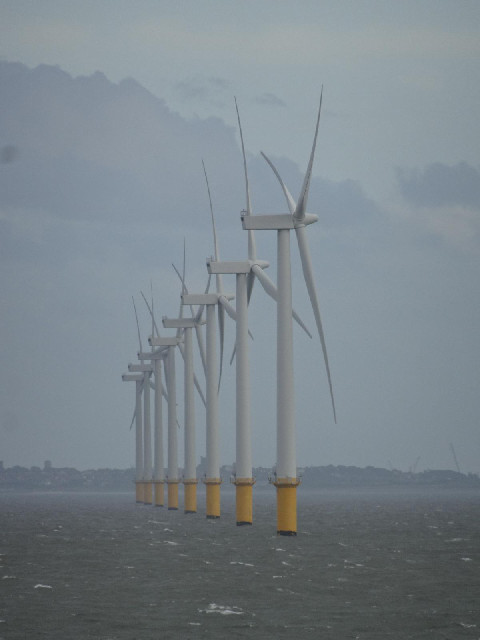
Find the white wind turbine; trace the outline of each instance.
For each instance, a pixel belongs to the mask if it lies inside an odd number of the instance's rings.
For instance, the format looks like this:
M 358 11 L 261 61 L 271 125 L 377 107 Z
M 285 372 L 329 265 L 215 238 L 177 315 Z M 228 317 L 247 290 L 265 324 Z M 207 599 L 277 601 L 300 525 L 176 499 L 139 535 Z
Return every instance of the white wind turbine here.
M 139 352 L 138 355 L 139 360 L 149 360 L 153 366 L 154 376 L 154 442 L 153 485 L 154 489 L 153 504 L 159 507 L 164 506 L 164 485 L 165 479 L 164 466 L 163 433 L 162 396 L 168 401 L 168 397 L 163 386 L 162 381 L 161 367 L 168 354 L 168 344 L 163 343 L 161 347 L 157 349 L 152 348 L 151 352 Z M 156 328 L 158 334 L 153 313 L 153 300 L 151 309 L 142 291 L 141 294 L 151 314 L 152 320 L 152 334 Z
M 194 371 L 192 329 L 197 330 L 197 336 L 203 322 L 201 318 L 202 313 L 195 315 L 192 307 L 192 318 L 183 318 L 183 303 L 180 304 L 179 318 L 173 319 L 163 316 L 162 321 L 164 328 L 177 328 L 177 338 L 181 338 L 183 332 L 183 346 L 179 342 L 184 360 L 184 473 L 183 477 L 184 491 L 184 513 L 197 513 L 197 487 L 195 433 L 195 417 L 194 388 L 196 379 Z M 185 244 L 184 247 L 184 256 L 182 284 L 182 294 L 186 293 L 185 278 Z M 197 388 L 206 407 L 206 402 L 198 385 Z M 199 340 L 200 353 L 202 353 L 203 341 Z
M 136 495 L 136 503 L 144 503 L 143 474 L 143 445 L 142 422 L 142 409 L 141 400 L 144 374 L 123 374 L 121 379 L 125 382 L 135 382 L 136 386 L 134 419 L 136 424 L 135 451 L 136 471 L 135 475 Z
M 163 432 L 162 397 L 166 398 L 168 409 L 169 441 L 170 445 L 168 451 L 169 478 L 176 478 L 175 468 L 177 431 L 174 426 L 179 424 L 176 417 L 176 407 L 170 407 L 169 398 L 162 384 L 161 377 L 161 361 L 164 365 L 166 383 L 169 387 L 168 376 L 169 366 L 168 362 L 170 348 L 178 346 L 178 337 L 161 337 L 155 319 L 153 311 L 153 295 L 151 307 L 142 291 L 142 296 L 151 316 L 152 322 L 152 335 L 149 339 L 149 343 L 152 344 L 153 337 L 158 350 L 153 347 L 151 352 L 138 353 L 139 359 L 150 360 L 153 364 L 155 379 L 155 409 L 154 472 L 155 506 L 164 506 L 164 492 L 165 474 L 164 465 Z M 169 508 L 174 509 L 178 507 L 178 493 L 172 481 L 172 486 L 169 490 Z
M 212 260 L 207 261 L 207 268 L 210 274 L 236 274 L 236 342 L 235 346 L 236 358 L 236 462 L 233 483 L 236 487 L 236 525 L 251 525 L 253 520 L 252 487 L 255 481 L 252 475 L 250 388 L 248 345 L 248 306 L 256 277 L 268 295 L 277 301 L 278 295 L 277 288 L 263 270 L 270 266 L 268 262 L 257 258 L 255 240 L 253 230 L 248 230 L 248 260 L 231 262 Z M 236 106 L 242 149 L 246 190 L 246 215 L 251 216 L 251 203 L 243 135 L 237 103 Z M 292 308 L 292 315 L 307 333 L 311 337 L 305 326 Z M 215 225 L 212 212 L 215 239 Z
M 292 298 L 290 252 L 290 230 L 294 229 L 296 233 L 304 277 L 311 302 L 323 351 L 334 417 L 336 422 L 336 413 L 326 347 L 305 227 L 317 221 L 319 217 L 306 212 L 307 203 L 319 125 L 322 101 L 321 94 L 314 138 L 308 166 L 298 203 L 294 201 L 273 165 L 264 155 L 280 181 L 289 206 L 290 214 L 242 215 L 242 227 L 247 230 L 277 230 L 277 284 L 278 288 L 277 311 L 277 463 L 274 483 L 277 488 L 277 533 L 281 535 L 296 535 L 297 529 L 296 500 L 296 489 L 299 483 L 296 467 L 294 392 L 292 309 Z
M 222 369 L 224 342 L 224 311 L 236 322 L 237 313 L 230 303 L 234 296 L 224 292 L 222 279 L 220 274 L 216 274 L 216 293 L 192 294 L 183 293 L 182 298 L 183 305 L 199 305 L 201 309 L 199 313 L 203 313 L 203 307 L 206 306 L 206 467 L 207 465 L 206 476 L 203 481 L 206 486 L 206 517 L 212 519 L 220 517 L 220 488 L 219 427 L 218 395 Z M 219 261 L 219 254 L 210 191 L 205 166 L 202 161 L 206 180 L 214 233 L 214 240 L 215 260 Z M 215 335 L 216 337 L 216 326 L 215 307 L 218 307 L 219 334 L 220 340 L 220 370 L 218 373 Z
M 168 400 L 168 425 L 167 430 L 168 436 L 167 459 L 168 470 L 166 479 L 167 485 L 167 504 L 169 510 L 178 510 L 178 487 L 179 481 L 177 443 L 177 433 L 176 388 L 175 350 L 180 340 L 176 337 L 161 337 L 154 318 L 153 312 L 144 296 L 143 296 L 152 318 L 152 328 L 156 331 L 157 335 L 152 334 L 148 340 L 151 347 L 160 347 L 159 351 L 163 351 Z M 158 463 L 159 475 L 164 477 L 159 491 L 163 503 L 163 484 L 165 477 L 160 469 L 163 469 L 163 436 L 163 421 L 161 428 L 159 423 L 159 431 L 156 443 L 156 450 L 158 457 Z M 157 363 L 156 368 L 160 381 L 160 363 Z M 157 414 L 160 418 L 161 411 Z M 157 402 L 160 404 L 160 397 Z
M 136 473 L 135 477 L 136 487 L 136 501 L 139 503 L 149 503 L 148 485 L 145 481 L 145 466 L 147 466 L 147 477 L 148 475 L 148 467 L 145 463 L 149 456 L 151 461 L 151 452 L 149 418 L 144 423 L 142 408 L 142 393 L 146 386 L 150 387 L 149 373 L 145 369 L 144 362 L 145 358 L 140 358 L 142 365 L 129 365 L 129 371 L 137 370 L 137 373 L 123 375 L 122 380 L 126 382 L 136 381 L 136 398 L 134 414 L 132 421 L 136 423 L 136 435 L 135 439 L 136 447 Z M 132 298 L 136 320 L 140 349 L 142 345 L 139 324 L 134 299 Z M 149 395 L 145 401 L 148 409 L 145 413 L 149 416 Z
M 128 369 L 130 373 L 143 373 L 144 378 L 142 387 L 144 404 L 143 411 L 143 421 L 144 425 L 143 436 L 144 455 L 143 468 L 143 500 L 145 504 L 152 504 L 153 497 L 152 488 L 153 477 L 152 460 L 151 433 L 150 385 L 150 377 L 153 371 L 152 365 L 146 364 L 142 358 L 139 364 L 129 364 Z M 140 352 L 143 352 L 137 311 L 133 297 L 132 298 L 136 319 L 139 342 Z

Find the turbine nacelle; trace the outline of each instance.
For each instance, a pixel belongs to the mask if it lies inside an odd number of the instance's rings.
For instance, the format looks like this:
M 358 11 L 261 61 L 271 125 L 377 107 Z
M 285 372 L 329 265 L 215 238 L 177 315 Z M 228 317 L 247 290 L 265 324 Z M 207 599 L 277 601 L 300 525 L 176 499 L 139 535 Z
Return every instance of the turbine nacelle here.
M 137 352 L 137 356 L 139 360 L 156 360 L 163 359 L 167 356 L 168 350 L 167 348 L 163 348 L 152 352 Z
M 173 328 L 177 329 L 188 328 L 194 328 L 198 324 L 204 324 L 205 321 L 198 323 L 196 322 L 195 318 L 169 318 L 163 315 L 162 319 L 162 323 L 165 328 L 169 329 Z
M 219 301 L 220 298 L 224 298 L 227 300 L 233 300 L 235 296 L 231 294 L 217 293 L 208 293 L 206 294 L 182 294 L 181 299 L 183 305 L 216 305 Z
M 130 363 L 129 365 L 128 363 L 128 368 L 129 372 L 145 372 L 149 373 L 153 372 L 153 368 L 152 365 L 140 364 L 134 364 Z
M 123 374 L 122 377 L 122 381 L 127 382 L 139 382 L 143 381 L 143 375 L 139 374 Z
M 165 347 L 176 346 L 182 340 L 176 337 L 169 337 L 149 336 L 148 341 L 151 346 Z
M 242 212 L 241 217 L 243 230 L 288 230 L 306 226 L 314 223 L 318 221 L 318 215 L 306 213 L 302 219 L 297 219 L 293 214 L 271 214 L 247 215 Z
M 247 274 L 251 272 L 252 267 L 256 265 L 262 269 L 265 269 L 269 267 L 269 262 L 262 260 L 232 261 L 223 261 L 207 260 L 207 270 L 209 274 L 239 274 L 243 273 Z

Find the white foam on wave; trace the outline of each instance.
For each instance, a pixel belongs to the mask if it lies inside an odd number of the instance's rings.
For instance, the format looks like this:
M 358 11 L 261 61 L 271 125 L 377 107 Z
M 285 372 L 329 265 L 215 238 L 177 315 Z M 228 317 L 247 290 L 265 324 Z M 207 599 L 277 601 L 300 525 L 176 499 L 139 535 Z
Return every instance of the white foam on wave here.
M 4 579 L 16 579 L 16 576 L 10 575 L 5 575 L 1 578 Z
M 254 567 L 255 566 L 251 563 L 249 563 L 238 561 L 232 561 L 231 560 L 230 565 L 241 565 L 250 567 Z
M 164 541 L 164 543 L 170 545 L 174 546 L 178 546 L 179 544 L 179 543 L 172 541 L 166 541 L 168 540 Z
M 228 605 L 219 605 L 215 603 L 210 603 L 207 608 L 203 610 L 199 609 L 199 613 L 205 613 L 209 614 L 212 613 L 216 613 L 222 615 L 243 615 L 244 611 L 240 608 L 236 606 L 232 607 Z
M 53 587 L 49 585 L 42 584 L 38 584 L 34 586 L 34 589 L 42 588 L 43 589 L 52 589 Z
M 467 557 L 462 557 L 461 560 L 465 562 L 471 562 L 472 560 L 471 558 Z

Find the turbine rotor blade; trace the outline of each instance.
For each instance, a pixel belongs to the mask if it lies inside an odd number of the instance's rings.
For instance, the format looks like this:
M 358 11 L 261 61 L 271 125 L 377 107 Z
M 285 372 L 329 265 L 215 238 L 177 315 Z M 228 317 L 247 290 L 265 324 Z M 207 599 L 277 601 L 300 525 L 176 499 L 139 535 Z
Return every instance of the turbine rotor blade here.
M 271 298 L 277 302 L 278 298 L 278 292 L 276 287 L 267 274 L 257 265 L 253 265 L 252 270 L 260 282 L 265 291 Z M 296 311 L 292 307 L 292 316 L 297 323 L 304 331 L 312 339 L 312 335 Z
M 197 313 L 195 317 L 195 322 L 198 323 L 201 321 L 201 317 L 202 317 L 205 305 L 200 305 L 197 311 Z M 211 280 L 211 274 L 209 274 L 207 285 L 205 291 L 206 295 L 209 291 Z
M 223 368 L 224 337 L 225 331 L 224 332 L 225 318 L 225 313 L 223 304 L 221 303 L 222 297 L 218 299 L 217 309 L 220 343 L 220 356 L 219 371 L 218 390 L 219 392 L 221 380 Z
M 182 294 L 184 293 L 185 285 L 185 280 L 186 258 L 186 245 L 184 237 L 183 256 L 183 273 L 181 278 L 182 286 Z M 180 300 L 179 311 L 178 317 L 183 319 L 183 307 L 182 300 Z M 178 328 L 176 332 L 176 338 L 180 338 L 182 334 L 182 329 Z
M 209 201 L 211 216 L 213 231 L 214 238 L 214 242 L 215 260 L 218 261 L 219 259 L 219 254 L 217 238 L 215 221 L 212 202 L 210 189 L 206 170 L 204 162 L 202 158 L 202 164 L 204 172 L 206 183 L 208 193 Z
M 230 318 L 236 322 L 237 318 L 237 313 L 235 309 L 228 301 L 225 297 L 221 296 L 220 298 L 219 296 L 219 304 L 221 304 L 225 309 Z M 249 335 L 253 340 L 253 336 L 250 330 L 248 330 Z
M 336 413 L 333 389 L 324 333 L 320 315 L 319 303 L 313 276 L 313 272 L 308 243 L 306 235 L 305 226 L 295 228 L 298 244 L 304 277 L 312 306 L 323 353 L 328 381 L 334 418 L 336 424 Z
M 252 215 L 251 202 L 247 169 L 246 156 L 244 144 L 243 135 L 237 101 L 235 97 L 235 104 L 239 128 L 243 158 L 244 170 L 246 197 L 246 211 L 248 216 Z M 254 234 L 253 230 L 248 230 L 248 256 L 250 260 L 256 260 L 256 248 Z
M 196 388 L 205 407 L 206 407 L 206 402 L 205 397 L 197 379 L 197 378 L 194 372 L 194 384 Z M 179 343 L 178 346 L 182 357 L 185 363 L 185 356 L 184 345 L 181 343 Z
M 269 165 L 277 178 L 280 184 L 285 196 L 290 213 L 293 215 L 297 206 L 291 194 L 282 179 L 277 169 L 271 160 L 267 157 L 265 153 L 261 152 L 261 154 Z
M 195 329 L 199 351 L 203 369 L 206 376 L 206 355 L 204 342 L 202 330 L 200 325 L 196 324 Z
M 141 353 L 143 351 L 141 339 L 139 323 L 137 311 L 133 295 L 132 297 L 132 300 L 134 309 L 137 327 L 138 337 L 139 341 L 140 351 Z
M 301 192 L 295 211 L 293 214 L 297 220 L 303 220 L 304 216 L 305 216 L 307 203 L 311 177 L 317 141 L 321 111 L 323 92 L 323 86 L 322 86 L 315 132 L 313 143 L 308 166 Z
M 194 375 L 194 383 L 198 393 L 199 394 L 203 404 L 205 407 L 206 409 L 206 401 L 205 397 L 201 388 L 198 380 L 195 374 Z
M 154 327 L 158 337 L 160 336 L 160 333 L 154 317 L 153 310 L 150 306 L 143 292 L 142 291 L 140 292 L 147 307 L 152 319 L 152 323 Z
M 255 276 L 254 272 L 250 271 L 247 276 L 247 306 L 249 305 L 255 281 Z
M 136 417 L 136 410 L 135 408 L 133 414 L 132 419 L 130 425 L 129 430 L 131 430 L 135 421 Z

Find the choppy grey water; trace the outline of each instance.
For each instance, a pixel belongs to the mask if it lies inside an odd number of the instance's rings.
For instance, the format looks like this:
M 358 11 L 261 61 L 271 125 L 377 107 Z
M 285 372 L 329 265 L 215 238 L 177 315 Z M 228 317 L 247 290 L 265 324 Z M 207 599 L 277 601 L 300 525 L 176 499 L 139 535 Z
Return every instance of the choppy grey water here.
M 0 639 L 50 639 L 155 640 L 202 638 L 314 638 L 327 639 L 480 638 L 480 498 L 479 491 L 371 490 L 298 492 L 299 534 L 295 539 L 275 536 L 275 498 L 273 488 L 255 488 L 255 524 L 251 527 L 234 526 L 234 494 L 222 493 L 222 518 L 217 521 L 206 520 L 200 496 L 198 515 L 189 515 L 160 508 L 135 505 L 133 494 L 0 494 Z

